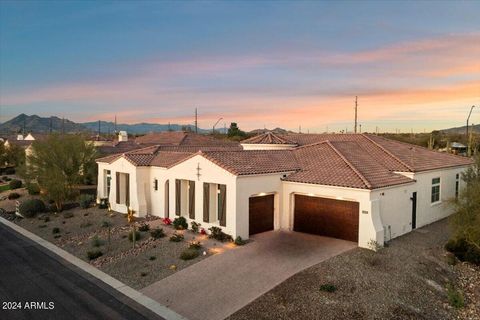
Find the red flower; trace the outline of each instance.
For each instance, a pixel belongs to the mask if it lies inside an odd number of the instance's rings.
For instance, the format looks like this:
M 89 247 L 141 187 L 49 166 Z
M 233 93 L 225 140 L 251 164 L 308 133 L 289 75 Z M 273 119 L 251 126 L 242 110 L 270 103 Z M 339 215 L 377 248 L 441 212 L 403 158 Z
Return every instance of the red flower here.
M 206 235 L 207 233 L 205 229 L 203 228 L 201 228 L 200 233 L 202 235 Z
M 168 218 L 163 218 L 162 221 L 165 225 L 170 225 L 172 222 L 172 220 Z

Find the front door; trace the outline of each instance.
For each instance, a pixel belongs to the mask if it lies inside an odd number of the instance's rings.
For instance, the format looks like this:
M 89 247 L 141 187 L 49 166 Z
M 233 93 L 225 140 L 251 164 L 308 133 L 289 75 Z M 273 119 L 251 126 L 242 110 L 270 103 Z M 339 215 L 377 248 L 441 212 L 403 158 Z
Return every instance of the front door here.
M 417 192 L 413 192 L 412 195 L 411 199 L 412 201 L 412 230 L 416 228 L 416 218 L 417 200 Z

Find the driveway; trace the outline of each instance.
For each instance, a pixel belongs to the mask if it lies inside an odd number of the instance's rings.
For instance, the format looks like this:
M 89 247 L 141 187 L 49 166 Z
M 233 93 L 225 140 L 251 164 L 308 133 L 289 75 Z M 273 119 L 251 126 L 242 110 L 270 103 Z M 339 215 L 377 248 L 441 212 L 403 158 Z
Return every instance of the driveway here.
M 273 288 L 293 275 L 307 268 L 348 250 L 357 247 L 356 243 L 342 240 L 288 231 L 273 231 L 252 236 L 252 242 L 245 246 L 224 251 L 178 272 L 141 290 L 143 293 L 180 314 L 192 320 L 219 320 L 225 318 Z

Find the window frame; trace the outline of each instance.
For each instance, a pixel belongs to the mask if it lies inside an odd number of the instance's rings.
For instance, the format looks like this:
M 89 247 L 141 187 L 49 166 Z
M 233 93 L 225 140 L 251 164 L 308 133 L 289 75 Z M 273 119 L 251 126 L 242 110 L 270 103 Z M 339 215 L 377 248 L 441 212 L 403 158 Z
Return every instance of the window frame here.
M 441 203 L 441 179 L 440 177 L 436 177 L 431 179 L 431 205 L 435 205 L 436 204 Z M 435 190 L 438 188 L 438 191 Z

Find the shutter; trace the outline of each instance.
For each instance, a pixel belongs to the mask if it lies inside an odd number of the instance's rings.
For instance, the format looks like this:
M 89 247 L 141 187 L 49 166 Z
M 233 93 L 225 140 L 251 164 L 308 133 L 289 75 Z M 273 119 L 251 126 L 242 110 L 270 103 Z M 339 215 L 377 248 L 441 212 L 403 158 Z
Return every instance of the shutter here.
M 208 183 L 203 183 L 203 221 L 208 223 L 209 222 L 210 206 L 210 184 Z
M 130 205 L 130 187 L 129 178 L 129 174 L 126 174 L 126 199 L 125 203 L 127 207 L 127 209 Z
M 220 192 L 219 197 L 219 204 L 218 209 L 219 215 L 220 225 L 225 227 L 226 225 L 226 185 L 222 185 L 219 185 Z
M 181 180 L 176 179 L 175 182 L 175 188 L 176 192 L 175 197 L 176 200 L 175 213 L 178 216 L 182 215 L 181 214 Z
M 189 181 L 189 218 L 191 219 L 195 219 L 195 182 L 193 181 Z
M 116 203 L 119 204 L 120 204 L 120 173 L 118 172 L 116 172 Z

